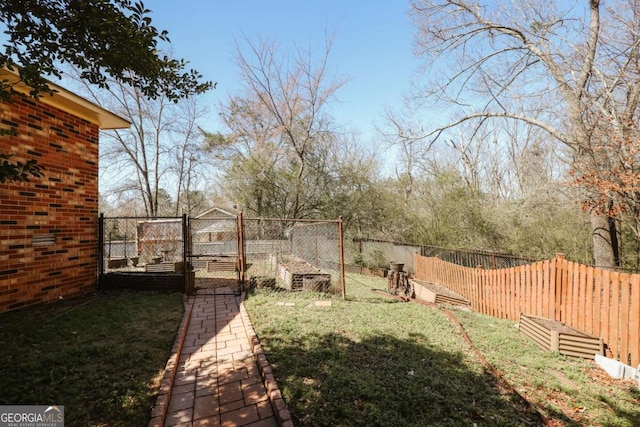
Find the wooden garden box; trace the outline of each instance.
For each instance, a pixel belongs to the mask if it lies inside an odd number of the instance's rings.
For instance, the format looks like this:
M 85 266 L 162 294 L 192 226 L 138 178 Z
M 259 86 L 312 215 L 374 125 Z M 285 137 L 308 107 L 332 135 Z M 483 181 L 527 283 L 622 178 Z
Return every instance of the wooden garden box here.
M 157 273 L 161 272 L 172 273 L 178 273 L 183 271 L 184 267 L 184 262 L 163 262 L 156 264 L 146 264 L 145 269 L 146 272 L 152 272 Z
M 408 279 L 413 285 L 416 298 L 429 302 L 439 304 L 462 305 L 470 305 L 470 302 L 463 297 L 443 286 L 414 279 Z
M 589 359 L 593 359 L 595 354 L 604 355 L 604 351 L 602 339 L 585 333 L 570 327 L 563 323 L 558 321 L 521 314 L 520 316 L 519 331 L 534 341 L 541 349 L 549 351 L 557 351 L 564 355 Z
M 331 275 L 323 272 L 307 263 L 299 263 L 280 264 L 278 269 L 279 276 L 285 289 L 292 291 L 292 290 L 307 289 L 314 289 L 319 286 L 326 288 L 330 287 L 331 281 Z

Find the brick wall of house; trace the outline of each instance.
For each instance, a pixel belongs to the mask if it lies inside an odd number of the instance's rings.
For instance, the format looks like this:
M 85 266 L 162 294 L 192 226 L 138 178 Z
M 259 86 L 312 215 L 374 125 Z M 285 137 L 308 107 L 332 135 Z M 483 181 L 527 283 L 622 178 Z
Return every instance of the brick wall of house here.
M 35 158 L 44 168 L 44 176 L 25 183 L 0 183 L 0 311 L 12 310 L 23 306 L 52 301 L 94 291 L 97 283 L 98 160 L 98 126 L 60 110 L 30 99 L 15 97 L 12 103 L 0 103 L 0 128 L 17 130 L 17 136 L 0 136 L 0 153 L 16 155 L 11 161 Z

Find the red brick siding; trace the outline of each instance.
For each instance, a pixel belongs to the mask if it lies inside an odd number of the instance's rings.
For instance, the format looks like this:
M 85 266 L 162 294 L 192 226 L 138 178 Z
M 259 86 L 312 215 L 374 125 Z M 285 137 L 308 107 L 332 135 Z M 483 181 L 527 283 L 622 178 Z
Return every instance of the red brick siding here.
M 97 287 L 98 160 L 98 126 L 60 110 L 32 100 L 15 97 L 12 103 L 0 103 L 0 128 L 17 130 L 17 136 L 0 135 L 0 153 L 14 155 L 11 161 L 35 159 L 45 168 L 43 178 L 33 178 L 27 183 L 0 183 L 0 311 L 4 311 L 90 292 Z M 38 246 L 33 244 L 34 235 L 55 234 L 55 245 Z

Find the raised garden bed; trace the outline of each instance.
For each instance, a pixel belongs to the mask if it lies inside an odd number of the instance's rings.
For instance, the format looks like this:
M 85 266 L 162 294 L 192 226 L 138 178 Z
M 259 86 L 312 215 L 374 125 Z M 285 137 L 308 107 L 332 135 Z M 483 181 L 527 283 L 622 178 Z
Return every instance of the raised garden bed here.
M 585 333 L 570 327 L 563 323 L 558 321 L 520 314 L 519 331 L 533 340 L 541 349 L 549 351 L 556 351 L 564 355 L 589 359 L 594 359 L 595 354 L 604 355 L 604 351 L 602 339 Z
M 227 272 L 229 271 L 234 272 L 239 270 L 238 257 L 235 255 L 209 255 L 205 256 L 199 256 L 192 261 L 192 264 L 195 269 L 202 270 L 208 272 L 224 271 Z
M 209 260 L 206 265 L 207 272 L 222 271 L 231 271 L 233 272 L 238 271 L 238 266 L 236 261 L 232 260 L 217 260 Z
M 331 286 L 331 275 L 323 272 L 305 261 L 292 260 L 278 265 L 278 274 L 285 289 L 292 290 L 297 290 L 301 289 L 319 291 L 328 291 Z
M 413 285 L 416 298 L 429 302 L 439 304 L 464 305 L 470 305 L 470 302 L 460 295 L 441 285 L 414 279 L 409 279 Z
M 156 264 L 150 263 L 152 264 L 146 264 L 145 269 L 146 272 L 169 272 L 173 273 L 182 272 L 184 267 L 184 262 L 163 262 Z

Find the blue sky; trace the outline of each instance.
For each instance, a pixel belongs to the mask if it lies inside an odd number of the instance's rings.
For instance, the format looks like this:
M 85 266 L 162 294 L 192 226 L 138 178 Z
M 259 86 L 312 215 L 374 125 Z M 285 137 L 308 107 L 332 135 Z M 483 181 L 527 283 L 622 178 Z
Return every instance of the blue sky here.
M 210 131 L 223 130 L 216 119 L 217 103 L 238 91 L 238 74 L 233 59 L 234 43 L 244 35 L 253 41 L 260 37 L 274 39 L 284 49 L 296 43 L 301 46 L 321 49 L 324 45 L 325 31 L 336 33 L 329 63 L 330 68 L 339 76 L 349 78 L 348 83 L 337 93 L 338 103 L 333 105 L 331 113 L 338 124 L 360 132 L 364 141 L 375 138 L 373 124 L 381 119 L 384 107 L 399 106 L 417 66 L 417 62 L 412 53 L 412 28 L 407 17 L 408 1 L 315 0 L 273 0 L 269 1 L 247 0 L 224 1 L 200 0 L 184 0 L 180 2 L 164 0 L 148 0 L 144 5 L 150 9 L 154 25 L 160 30 L 167 30 L 172 43 L 173 55 L 178 58 L 184 58 L 208 80 L 218 83 L 217 89 L 205 97 L 211 109 L 208 122 L 203 125 Z

